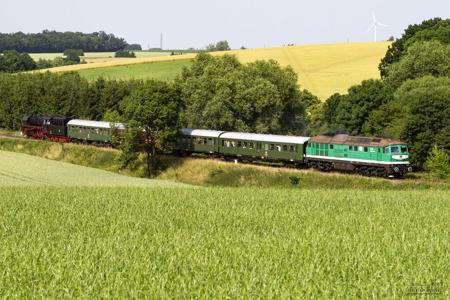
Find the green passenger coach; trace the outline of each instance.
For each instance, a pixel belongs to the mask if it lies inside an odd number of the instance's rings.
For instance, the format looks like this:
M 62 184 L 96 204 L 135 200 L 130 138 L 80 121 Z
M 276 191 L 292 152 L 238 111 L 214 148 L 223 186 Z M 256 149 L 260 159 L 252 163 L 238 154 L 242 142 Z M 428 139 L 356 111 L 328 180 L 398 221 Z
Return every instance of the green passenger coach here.
M 387 176 L 400 177 L 411 170 L 410 166 L 408 148 L 406 144 L 398 140 L 386 138 L 363 137 L 351 136 L 344 134 L 330 136 L 326 135 L 311 137 L 306 148 L 305 162 L 312 167 L 323 170 L 339 169 L 343 170 L 356 171 L 365 175 L 380 176 Z
M 68 135 L 72 141 L 77 142 L 87 143 L 91 143 L 110 144 L 114 130 L 125 130 L 125 126 L 123 124 L 117 123 L 111 129 L 111 123 L 107 122 L 99 121 L 79 120 L 75 119 L 67 122 L 67 127 Z
M 304 144 L 308 141 L 309 137 L 272 135 L 264 134 L 243 133 L 235 132 L 226 132 L 220 135 L 220 153 L 226 157 L 236 157 L 248 160 L 256 160 L 283 161 L 303 164 Z
M 186 153 L 186 154 L 193 153 L 198 153 L 217 154 L 219 151 L 219 137 L 224 131 L 209 130 L 184 128 L 182 131 L 182 137 L 179 138 L 177 147 L 179 152 Z

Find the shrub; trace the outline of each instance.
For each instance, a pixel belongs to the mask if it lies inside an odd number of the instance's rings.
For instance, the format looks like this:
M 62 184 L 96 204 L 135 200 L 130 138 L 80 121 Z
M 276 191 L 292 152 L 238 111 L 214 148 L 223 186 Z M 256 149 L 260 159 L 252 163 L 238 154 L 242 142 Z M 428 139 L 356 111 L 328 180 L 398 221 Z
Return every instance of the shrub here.
M 444 150 L 437 147 L 435 144 L 430 153 L 426 162 L 426 169 L 430 171 L 432 175 L 438 178 L 450 178 L 450 158 L 448 154 Z
M 136 57 L 135 53 L 133 51 L 125 50 L 120 50 L 115 53 L 115 57 L 119 57 L 134 58 Z

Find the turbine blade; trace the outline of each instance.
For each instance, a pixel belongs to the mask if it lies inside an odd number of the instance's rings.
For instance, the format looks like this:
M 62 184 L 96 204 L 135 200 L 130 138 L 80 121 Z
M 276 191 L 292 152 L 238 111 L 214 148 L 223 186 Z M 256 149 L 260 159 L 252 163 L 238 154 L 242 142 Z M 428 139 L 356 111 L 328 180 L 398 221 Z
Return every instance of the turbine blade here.
M 375 24 L 373 24 L 368 28 L 367 32 L 371 31 L 375 26 Z
M 374 24 L 375 23 L 377 22 L 374 11 L 372 11 L 372 16 Z
M 377 25 L 380 26 L 384 27 L 388 27 L 388 25 L 381 23 L 377 22 Z

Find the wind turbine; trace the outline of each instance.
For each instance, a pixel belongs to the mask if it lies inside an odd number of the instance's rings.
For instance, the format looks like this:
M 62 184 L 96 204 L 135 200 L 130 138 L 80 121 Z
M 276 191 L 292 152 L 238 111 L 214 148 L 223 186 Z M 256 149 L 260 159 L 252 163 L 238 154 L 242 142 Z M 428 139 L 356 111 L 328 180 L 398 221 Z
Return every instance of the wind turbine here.
M 374 42 L 378 41 L 377 40 L 377 26 L 386 27 L 388 26 L 377 21 L 376 17 L 374 12 L 372 12 L 373 22 L 367 31 L 368 32 L 372 30 L 374 31 Z

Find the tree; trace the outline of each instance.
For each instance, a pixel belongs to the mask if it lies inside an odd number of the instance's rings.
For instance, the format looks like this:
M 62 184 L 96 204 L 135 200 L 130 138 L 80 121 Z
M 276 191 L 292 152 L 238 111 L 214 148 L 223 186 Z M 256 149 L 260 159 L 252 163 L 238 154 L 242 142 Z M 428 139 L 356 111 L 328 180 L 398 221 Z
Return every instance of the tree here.
M 80 53 L 82 53 L 82 51 L 75 49 L 68 49 L 64 51 L 65 59 L 67 62 L 76 63 L 80 63 Z
M 20 53 L 16 51 L 13 50 L 9 51 L 5 51 L 0 54 L 0 72 L 6 72 L 10 73 L 14 72 L 23 71 L 33 70 L 37 68 L 35 61 L 26 53 Z
M 115 53 L 115 57 L 131 58 L 135 58 L 136 56 L 134 52 L 126 50 L 120 50 Z
M 415 43 L 409 47 L 406 54 L 397 62 L 388 67 L 389 73 L 386 78 L 386 82 L 396 89 L 404 82 L 409 79 L 413 79 L 429 75 L 437 77 L 450 75 L 450 44 L 444 45 L 437 41 L 430 41 L 426 42 L 419 42 Z
M 68 56 L 84 56 L 84 54 L 83 50 L 79 49 L 66 49 L 63 53 L 63 55 L 67 57 Z
M 229 45 L 228 41 L 224 40 L 220 41 L 215 44 L 209 44 L 206 48 L 206 49 L 208 52 L 219 51 L 226 51 L 231 49 L 229 46 Z
M 353 86 L 348 90 L 348 94 L 343 95 L 337 94 L 332 95 L 324 104 L 324 118 L 328 123 L 328 127 L 332 132 L 343 131 L 356 135 L 368 133 L 364 126 L 369 117 L 373 111 L 381 107 L 382 105 L 391 101 L 393 96 L 393 90 L 381 80 L 370 80 L 362 81 L 359 85 Z
M 130 135 L 126 138 L 122 147 L 126 157 L 130 156 L 128 152 L 132 152 L 141 151 L 145 153 L 147 169 L 146 170 L 147 176 L 152 176 L 155 174 L 157 165 L 157 152 L 160 150 L 170 150 L 180 130 L 179 115 L 181 107 L 180 99 L 175 89 L 168 83 L 160 81 L 151 80 L 134 90 L 121 104 L 124 120 L 128 125 Z M 130 146 L 130 141 L 136 144 Z
M 424 21 L 420 24 L 416 24 L 408 26 L 401 38 L 396 40 L 389 46 L 385 56 L 381 61 L 379 65 L 380 74 L 383 79 L 389 75 L 389 66 L 394 63 L 399 61 L 406 51 L 409 45 L 415 42 L 420 41 L 438 40 L 444 44 L 450 43 L 450 19 L 443 20 L 440 18 L 436 18 Z
M 127 45 L 124 49 L 124 50 L 135 51 L 142 51 L 142 46 L 139 44 L 129 44 L 131 45 Z
M 430 171 L 433 176 L 440 178 L 450 178 L 450 157 L 447 152 L 442 149 L 438 148 L 438 146 L 434 145 L 428 156 L 425 166 L 428 171 Z
M 225 55 L 217 58 L 205 53 L 199 53 L 190 67 L 183 70 L 182 75 L 176 81 L 186 108 L 183 115 L 184 124 L 189 127 L 198 128 L 207 128 L 234 131 L 287 134 L 302 133 L 307 126 L 308 120 L 306 113 L 308 106 L 318 102 L 317 98 L 310 93 L 299 89 L 295 72 L 290 67 L 282 68 L 276 61 L 259 61 L 245 65 L 241 64 L 235 56 Z

